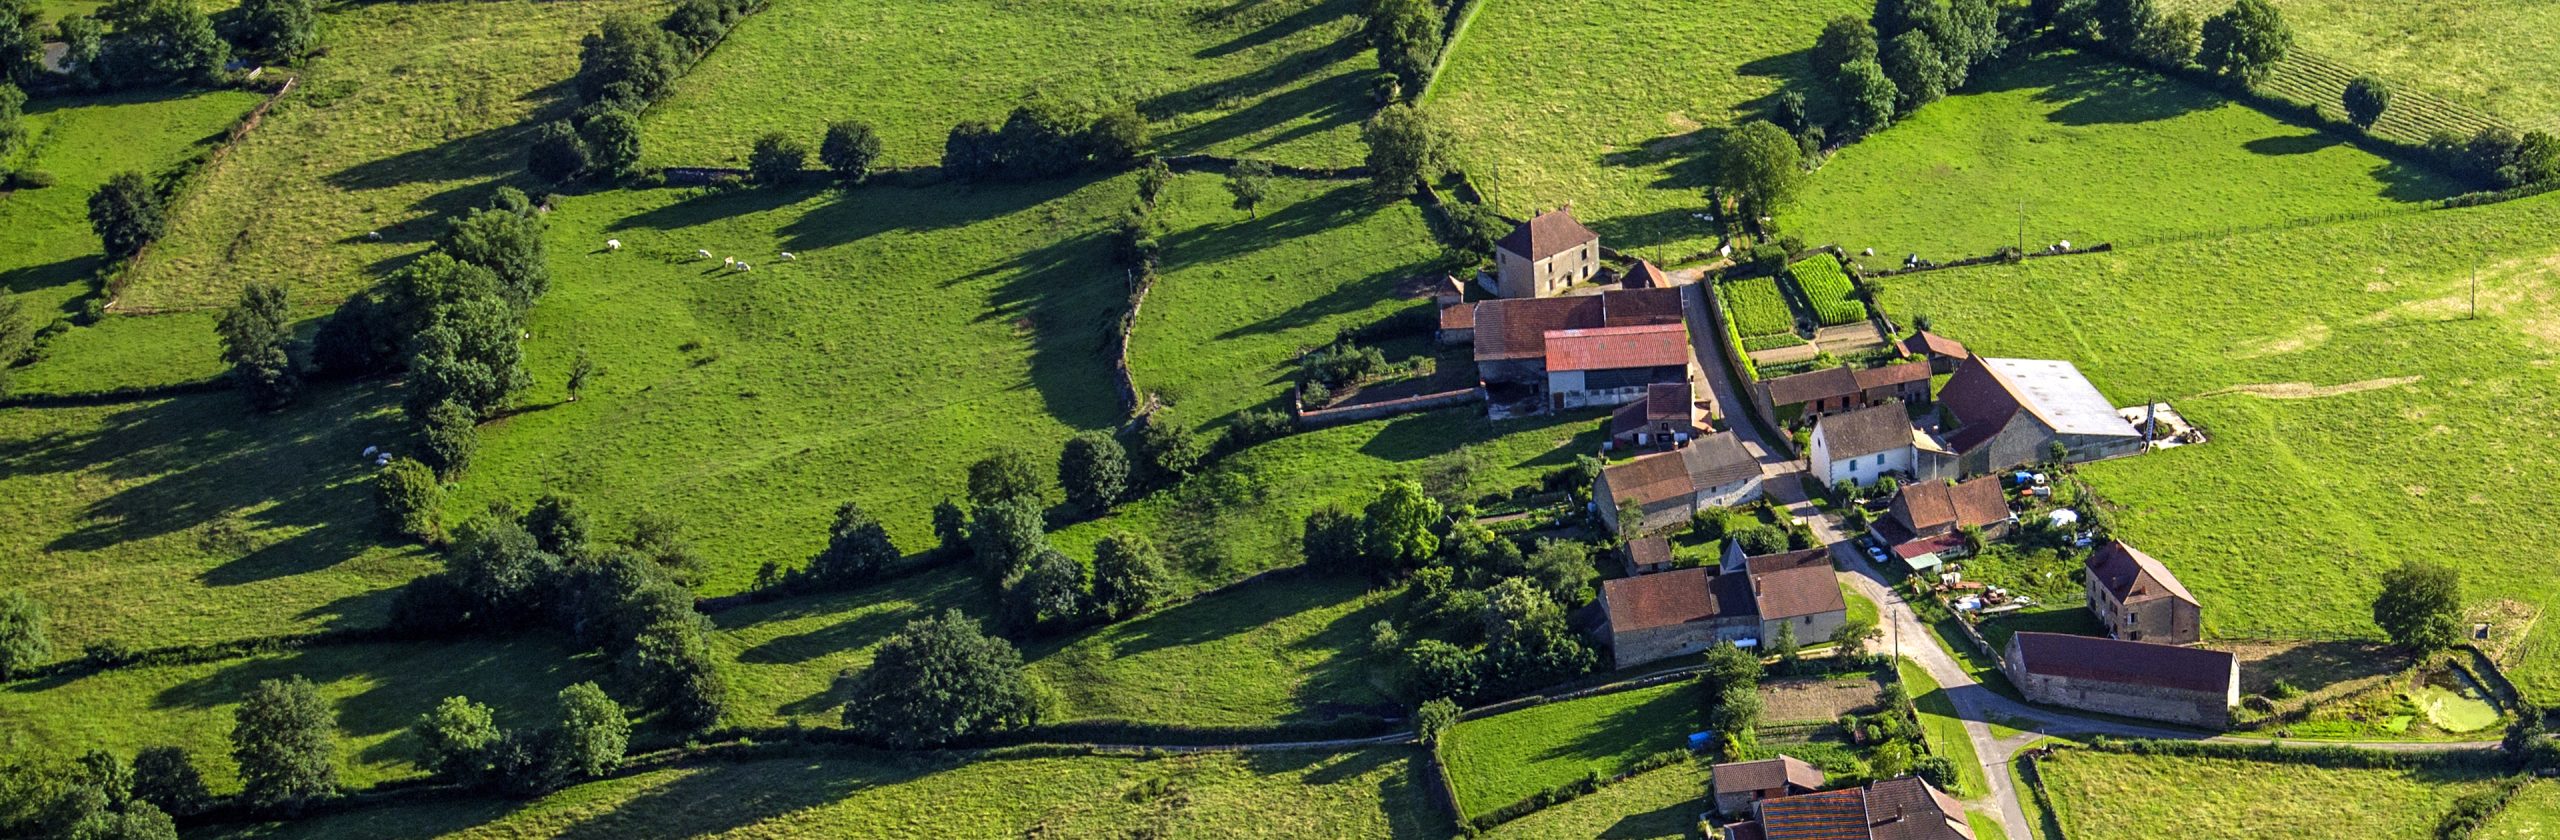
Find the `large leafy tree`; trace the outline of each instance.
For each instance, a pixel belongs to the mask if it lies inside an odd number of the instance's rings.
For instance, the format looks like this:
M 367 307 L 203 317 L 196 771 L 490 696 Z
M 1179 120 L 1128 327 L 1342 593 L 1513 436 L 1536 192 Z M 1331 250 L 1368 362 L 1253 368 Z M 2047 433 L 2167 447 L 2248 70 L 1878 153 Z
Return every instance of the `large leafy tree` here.
M 1885 46 L 1882 61 L 1887 77 L 1892 80 L 1898 94 L 1896 105 L 1898 113 L 1908 113 L 1943 97 L 1949 90 L 1950 62 L 1942 53 L 1937 42 L 1924 32 L 1912 31 L 1895 37 Z
M 2342 105 L 2350 121 L 2360 129 L 2370 130 L 2373 125 L 2387 109 L 2391 100 L 2390 88 L 2377 77 L 2368 74 L 2359 76 L 2350 82 L 2342 95 Z
M 1058 469 L 1058 479 L 1070 502 L 1088 511 L 1098 513 L 1106 510 L 1119 499 L 1126 488 L 1129 474 L 1129 461 L 1124 447 L 1108 432 L 1088 431 L 1069 439 L 1062 449 Z
M 27 672 L 44 661 L 51 654 L 52 648 L 47 633 L 49 622 L 44 607 L 19 589 L 0 590 L 0 679 L 10 679 Z
M 491 708 L 461 695 L 444 698 L 434 709 L 420 715 L 409 727 L 410 734 L 421 744 L 421 765 L 430 772 L 466 785 L 478 785 L 488 773 L 495 748 L 501 735 Z
M 0 82 L 22 85 L 34 82 L 42 71 L 43 16 L 36 9 L 33 0 L 0 0 Z
M 1834 91 L 1842 111 L 1842 120 L 1849 136 L 1857 136 L 1882 128 L 1891 122 L 1900 94 L 1880 63 L 1874 60 L 1856 60 L 1843 66 L 1837 76 Z
M 1371 7 L 1366 30 L 1382 70 L 1394 76 L 1407 96 L 1419 95 L 1437 61 L 1442 42 L 1440 35 L 1440 13 L 1431 0 L 1377 0 Z
M 1399 103 L 1380 109 L 1363 128 L 1363 138 L 1368 148 L 1366 163 L 1370 170 L 1373 193 L 1382 198 L 1399 198 L 1412 192 L 1420 180 L 1439 177 L 1445 171 L 1448 142 L 1443 128 L 1416 107 Z
M 293 811 L 308 803 L 335 795 L 337 783 L 334 761 L 336 733 L 334 714 L 311 681 L 297 675 L 284 680 L 262 680 L 235 711 L 235 723 L 230 738 L 243 787 L 242 800 L 253 807 Z
M 575 80 L 582 97 L 589 102 L 617 100 L 635 104 L 650 102 L 662 95 L 680 72 L 680 53 L 673 37 L 660 26 L 635 14 L 621 13 L 607 17 L 596 32 L 583 38 L 580 68 Z
M 901 748 L 937 746 L 961 737 L 1034 724 L 1039 717 L 1034 692 L 1017 651 L 1006 641 L 984 634 L 975 621 L 952 609 L 937 617 L 913 621 L 881 645 L 870 666 L 854 677 L 844 722 L 870 737 Z
M 797 179 L 805 167 L 809 151 L 799 142 L 780 132 L 767 132 L 756 138 L 752 143 L 747 160 L 750 177 L 755 183 L 770 186 L 791 183 Z
M 493 297 L 463 301 L 439 309 L 437 318 L 416 336 L 417 348 L 409 363 L 409 407 L 412 417 L 423 419 L 431 408 L 448 400 L 469 409 L 475 419 L 487 420 L 533 382 L 522 363 L 519 321 L 507 304 Z
M 624 709 L 593 682 L 584 682 L 564 688 L 557 696 L 560 719 L 552 741 L 553 760 L 565 772 L 576 776 L 595 777 L 612 771 L 620 765 L 627 749 L 631 726 Z
M 241 48 L 262 58 L 288 60 L 302 56 L 317 46 L 314 0 L 243 0 L 239 8 L 238 26 L 232 36 Z
M 966 474 L 970 501 L 981 506 L 1012 499 L 1037 499 L 1042 489 L 1041 470 L 1036 460 L 1022 449 L 1000 449 L 970 465 Z
M 2292 43 L 2292 32 L 2279 11 L 2265 0 L 2237 0 L 2232 6 L 2206 20 L 2202 28 L 2202 44 L 2198 58 L 2206 68 L 2220 75 L 2254 85 L 2264 81 L 2273 68 L 2288 52 Z
M 499 292 L 518 313 L 525 311 L 547 291 L 549 279 L 547 258 L 540 216 L 533 213 L 491 208 L 475 209 L 452 221 L 440 244 L 445 252 L 461 261 L 489 269 L 499 281 Z
M 1054 548 L 1044 548 L 1033 555 L 1018 576 L 1006 583 L 1003 594 L 1011 626 L 1017 630 L 1038 633 L 1053 633 L 1074 627 L 1082 621 L 1090 590 L 1086 567 Z
M 828 543 L 810 563 L 807 572 L 809 581 L 820 586 L 843 586 L 871 579 L 890 568 L 902 556 L 883 525 L 855 502 L 849 501 L 839 507 L 829 533 Z
M 2411 559 L 2385 573 L 2381 579 L 2381 589 L 2372 606 L 2373 618 L 2395 644 L 2422 654 L 2451 647 L 2460 640 L 2460 589 L 2458 572 L 2453 567 Z
M 853 120 L 830 122 L 821 141 L 818 158 L 840 181 L 848 185 L 861 183 L 870 174 L 881 152 L 881 142 L 869 123 Z
M 1152 542 L 1140 535 L 1123 531 L 1111 534 L 1097 544 L 1091 599 L 1093 611 L 1110 619 L 1125 618 L 1143 611 L 1161 599 L 1168 588 L 1166 568 L 1161 555 Z
M 1013 498 L 975 507 L 970 520 L 970 547 L 989 580 L 1002 581 L 1014 575 L 1024 563 L 1046 546 L 1043 515 L 1033 502 L 1023 498 Z
M 209 17 L 190 0 L 148 0 L 117 28 L 117 34 L 104 45 L 111 54 L 105 62 L 130 81 L 155 84 L 209 84 L 219 80 L 231 57 L 230 45 L 221 38 Z
M 1863 60 L 1877 60 L 1880 56 L 1880 44 L 1873 26 L 1866 20 L 1844 15 L 1828 21 L 1818 36 L 1809 55 L 1818 78 L 1827 82 L 1834 80 L 1842 68 L 1851 63 Z
M 1794 194 L 1803 177 L 1800 148 L 1796 141 L 1775 125 L 1765 121 L 1754 121 L 1726 133 L 1717 146 L 1714 158 L 1713 181 L 1720 193 L 1736 201 L 1745 219 L 1756 220 L 1764 216 L 1773 216 Z
M 91 196 L 88 202 L 88 214 L 94 232 L 99 236 L 107 256 L 113 259 L 129 259 L 165 231 L 167 222 L 161 195 L 139 173 L 128 171 L 114 175 Z
M 300 380 L 289 351 L 290 340 L 289 310 L 283 288 L 272 283 L 254 282 L 247 285 L 235 306 L 225 311 L 217 324 L 225 359 L 231 366 L 231 374 L 258 407 L 271 410 L 290 404 L 300 391 Z
M 1438 552 L 1439 538 L 1435 530 L 1443 517 L 1441 505 L 1427 496 L 1418 481 L 1400 479 L 1387 483 L 1378 497 L 1368 504 L 1363 512 L 1360 533 L 1362 554 L 1380 569 L 1398 572 L 1418 567 L 1432 558 Z

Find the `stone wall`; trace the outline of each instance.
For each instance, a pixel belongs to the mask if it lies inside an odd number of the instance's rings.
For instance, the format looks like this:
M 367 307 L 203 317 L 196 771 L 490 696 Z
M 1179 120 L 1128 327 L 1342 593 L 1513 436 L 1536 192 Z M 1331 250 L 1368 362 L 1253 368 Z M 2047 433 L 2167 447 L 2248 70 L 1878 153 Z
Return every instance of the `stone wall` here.
M 1380 402 L 1329 409 L 1301 410 L 1296 414 L 1296 425 L 1302 429 L 1311 429 L 1419 412 L 1485 401 L 1486 395 L 1482 388 L 1461 389 Z

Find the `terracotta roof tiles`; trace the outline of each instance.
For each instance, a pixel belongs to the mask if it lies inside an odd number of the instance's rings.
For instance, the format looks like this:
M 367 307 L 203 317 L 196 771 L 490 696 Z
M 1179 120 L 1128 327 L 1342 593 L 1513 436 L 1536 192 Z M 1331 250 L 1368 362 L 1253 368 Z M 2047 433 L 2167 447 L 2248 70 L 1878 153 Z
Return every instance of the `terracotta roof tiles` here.
M 1546 367 L 1548 371 L 1577 371 L 1678 366 L 1685 367 L 1689 359 L 1689 343 L 1685 327 L 1676 324 L 1660 325 L 1551 330 L 1544 334 Z
M 1569 210 L 1559 209 L 1539 215 L 1520 225 L 1497 242 L 1497 247 L 1535 262 L 1598 240 L 1598 235 L 1574 219 Z

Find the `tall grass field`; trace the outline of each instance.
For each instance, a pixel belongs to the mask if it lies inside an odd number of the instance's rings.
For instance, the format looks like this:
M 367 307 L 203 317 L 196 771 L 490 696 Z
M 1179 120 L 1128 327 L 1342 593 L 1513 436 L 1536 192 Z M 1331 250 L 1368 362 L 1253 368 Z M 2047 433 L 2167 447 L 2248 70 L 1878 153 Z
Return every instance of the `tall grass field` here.
M 2195 836 L 2201 827 L 2223 837 L 2290 837 L 2312 830 L 2344 836 L 2417 840 L 2433 837 L 2436 823 L 2456 797 L 2489 787 L 2489 776 L 2453 771 L 2340 769 L 2240 760 L 2127 755 L 2067 750 L 2038 765 L 2066 836 L 2094 840 L 2170 840 Z

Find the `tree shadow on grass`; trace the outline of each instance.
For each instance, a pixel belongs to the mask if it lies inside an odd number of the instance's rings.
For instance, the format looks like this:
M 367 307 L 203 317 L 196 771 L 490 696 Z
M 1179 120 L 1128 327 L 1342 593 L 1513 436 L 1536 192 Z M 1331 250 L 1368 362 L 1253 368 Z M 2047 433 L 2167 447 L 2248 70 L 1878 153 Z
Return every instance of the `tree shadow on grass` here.
M 1305 5 L 1292 12 L 1260 23 L 1252 31 L 1220 44 L 1197 51 L 1192 58 L 1205 60 L 1224 57 L 1275 43 L 1321 24 L 1362 15 L 1364 7 L 1356 0 L 1299 0 Z M 1232 4 L 1226 8 L 1194 15 L 1195 22 L 1210 25 L 1239 21 L 1245 17 L 1272 18 L 1260 2 Z
M 76 284 L 91 276 L 103 266 L 103 255 L 95 253 L 38 265 L 25 266 L 0 272 L 0 289 L 12 294 L 22 294 Z M 77 313 L 79 296 L 75 295 L 63 305 L 64 314 Z
M 643 793 L 560 830 L 555 836 L 564 840 L 626 840 L 631 837 L 701 837 L 752 828 L 764 822 L 837 803 L 874 789 L 916 782 L 959 766 L 958 760 L 940 755 L 896 755 L 883 753 L 868 761 L 784 759 L 742 763 L 703 765 L 648 788 Z
M 2307 154 L 2346 144 L 2344 140 L 2325 132 L 2314 131 L 2301 134 L 2264 137 L 2244 142 L 2243 148 L 2255 154 L 2269 156 L 2285 156 Z
M 397 395 L 362 383 L 314 389 L 301 406 L 278 414 L 254 414 L 236 393 L 194 395 L 131 404 L 104 418 L 95 430 L 0 442 L 0 477 L 83 472 L 114 483 L 120 489 L 87 505 L 74 529 L 49 541 L 47 551 L 92 551 L 187 530 L 225 517 L 240 516 L 249 532 L 296 528 L 304 532 L 207 575 L 216 584 L 240 583 L 325 568 L 371 545 L 365 482 L 370 467 L 358 456 L 365 445 L 403 440 L 389 406 Z
M 1682 683 L 1638 704 L 1617 709 L 1601 719 L 1579 728 L 1567 739 L 1538 753 L 1538 761 L 1570 761 L 1586 764 L 1616 760 L 1621 764 L 1662 750 L 1679 749 L 1685 744 L 1685 736 L 1698 730 L 1698 695 L 1695 685 Z M 1624 768 L 1611 765 L 1605 773 L 1617 773 Z M 1573 702 L 1610 702 L 1603 698 Z
M 2023 64 L 1996 70 L 1985 81 L 1985 90 L 2045 85 L 2035 96 L 2039 101 L 2059 105 L 2046 115 L 2049 122 L 2070 127 L 2155 122 L 2225 105 L 2229 100 L 2216 93 L 2176 78 L 2084 57 L 2053 55 L 2036 57 Z
M 1369 74 L 1355 69 L 1324 75 L 1331 68 L 1344 62 L 1350 54 L 1336 44 L 1301 52 L 1286 59 L 1233 78 L 1155 97 L 1142 105 L 1140 111 L 1154 121 L 1173 120 L 1185 115 L 1226 111 L 1208 119 L 1163 133 L 1157 140 L 1162 148 L 1195 151 L 1294 122 L 1305 122 L 1255 144 L 1257 150 L 1366 119 Z

